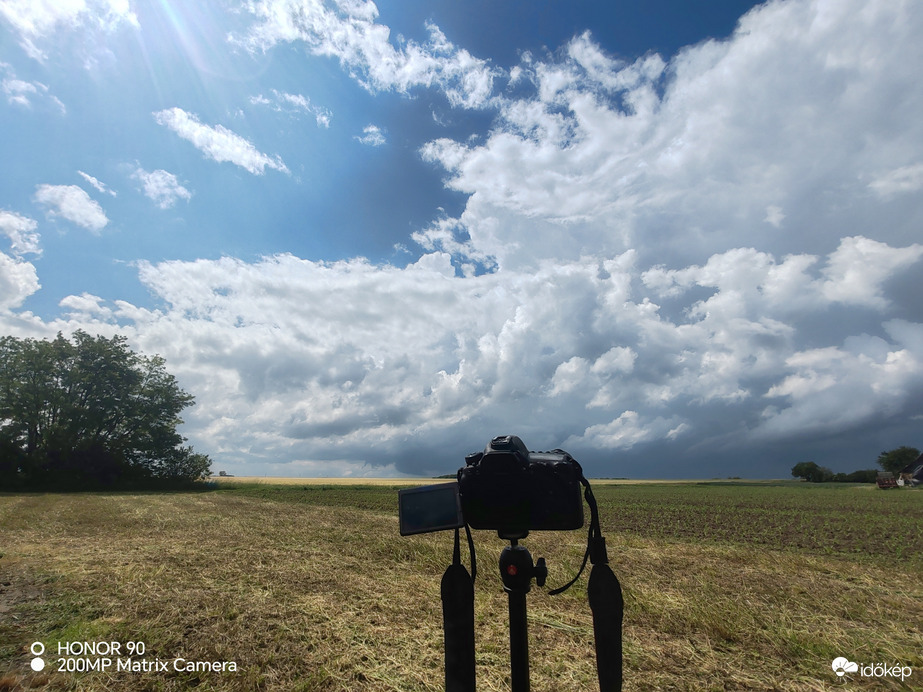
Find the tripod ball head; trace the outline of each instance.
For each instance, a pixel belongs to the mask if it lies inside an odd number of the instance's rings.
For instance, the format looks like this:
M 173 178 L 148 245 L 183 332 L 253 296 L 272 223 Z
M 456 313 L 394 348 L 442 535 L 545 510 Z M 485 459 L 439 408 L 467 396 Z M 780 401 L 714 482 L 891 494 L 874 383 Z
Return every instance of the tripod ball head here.
M 544 558 L 539 558 L 536 564 L 533 564 L 532 556 L 524 546 L 512 545 L 504 548 L 501 554 L 499 564 L 505 591 L 526 593 L 530 590 L 533 577 L 538 586 L 543 586 L 547 577 L 547 569 Z

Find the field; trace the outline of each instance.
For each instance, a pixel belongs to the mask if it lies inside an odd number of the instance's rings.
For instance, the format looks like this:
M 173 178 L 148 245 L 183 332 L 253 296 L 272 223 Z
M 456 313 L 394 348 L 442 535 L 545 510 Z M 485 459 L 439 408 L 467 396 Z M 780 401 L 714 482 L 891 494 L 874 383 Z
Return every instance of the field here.
M 395 484 L 292 483 L 277 485 L 230 478 L 206 493 L 97 493 L 0 495 L 0 690 L 443 690 L 440 577 L 452 558 L 451 534 L 398 536 Z M 625 590 L 625 690 L 734 690 L 923 689 L 923 491 L 837 484 L 759 483 L 645 483 L 595 482 L 611 564 Z M 592 628 L 584 575 L 567 593 L 553 597 L 535 587 L 528 598 L 532 690 L 596 690 Z M 478 561 L 475 606 L 478 690 L 509 690 L 508 615 L 496 562 L 504 543 L 493 532 L 474 532 Z M 584 532 L 534 533 L 523 542 L 535 556 L 548 559 L 550 588 L 568 582 L 579 567 L 585 543 Z M 99 665 L 100 656 L 60 656 L 59 647 L 74 642 L 119 642 L 122 657 L 153 662 L 154 670 L 57 671 L 58 666 Z M 837 678 L 830 663 L 839 656 L 877 668 Z M 191 662 L 233 662 L 235 670 L 174 670 L 175 658 Z M 44 646 L 47 666 L 37 673 L 29 667 L 35 642 Z M 897 666 L 913 670 L 903 682 L 892 674 Z

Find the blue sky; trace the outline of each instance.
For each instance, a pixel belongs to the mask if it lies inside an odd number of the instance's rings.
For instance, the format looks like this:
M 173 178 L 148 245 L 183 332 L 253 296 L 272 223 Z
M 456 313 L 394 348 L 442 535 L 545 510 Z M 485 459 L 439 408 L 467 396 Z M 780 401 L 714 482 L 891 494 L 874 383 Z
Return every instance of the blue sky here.
M 0 176 L 0 333 L 40 338 L 75 330 L 126 335 L 137 350 L 160 354 L 197 402 L 182 431 L 230 473 L 305 476 L 446 473 L 495 434 L 517 433 L 533 448 L 565 447 L 595 475 L 644 477 L 785 476 L 796 462 L 812 460 L 842 472 L 871 467 L 879 451 L 905 444 L 923 446 L 923 316 L 915 279 L 920 269 L 923 173 L 921 6 L 909 1 L 647 3 L 256 1 L 187 3 L 93 0 L 47 3 L 0 0 L 0 126 L 4 163 Z

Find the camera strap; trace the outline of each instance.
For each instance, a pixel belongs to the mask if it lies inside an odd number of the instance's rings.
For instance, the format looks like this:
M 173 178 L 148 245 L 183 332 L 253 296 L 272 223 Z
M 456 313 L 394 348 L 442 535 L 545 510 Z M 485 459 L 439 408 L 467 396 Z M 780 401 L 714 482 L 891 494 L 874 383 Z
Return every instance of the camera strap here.
M 591 510 L 591 520 L 588 534 L 587 547 L 581 567 L 574 579 L 562 587 L 550 591 L 549 595 L 559 594 L 575 583 L 582 573 L 588 560 L 593 562 L 587 588 L 588 598 L 593 617 L 598 676 L 601 692 L 611 692 L 621 690 L 623 677 L 622 644 L 622 630 L 624 602 L 620 583 L 609 566 L 605 540 L 601 532 L 598 507 L 589 483 L 581 472 L 580 482 L 585 486 L 584 496 Z
M 472 562 L 471 576 L 461 562 L 459 529 L 455 529 L 453 562 L 446 570 L 441 581 L 441 595 L 443 604 L 445 659 L 445 692 L 475 692 L 474 595 L 474 588 L 473 584 L 476 567 L 472 537 L 469 529 L 465 525 Z

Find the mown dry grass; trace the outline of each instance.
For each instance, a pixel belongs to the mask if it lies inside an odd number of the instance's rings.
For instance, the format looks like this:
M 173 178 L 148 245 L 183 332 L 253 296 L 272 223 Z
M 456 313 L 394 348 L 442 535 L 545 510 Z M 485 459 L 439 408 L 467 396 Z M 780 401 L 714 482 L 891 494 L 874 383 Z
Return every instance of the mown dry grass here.
M 443 684 L 440 576 L 451 559 L 451 535 L 398 536 L 394 488 L 292 487 L 277 489 L 237 486 L 216 492 L 185 494 L 66 494 L 0 496 L 0 688 L 64 690 L 394 690 L 440 690 Z M 898 554 L 862 555 L 752 542 L 743 526 L 740 541 L 691 535 L 635 525 L 635 500 L 658 504 L 642 489 L 638 495 L 600 493 L 613 569 L 622 581 L 626 596 L 625 665 L 627 690 L 690 690 L 733 689 L 825 690 L 839 687 L 829 662 L 841 655 L 860 662 L 901 663 L 915 668 L 909 683 L 923 682 L 923 593 L 918 562 Z M 533 690 L 596 690 L 591 617 L 585 598 L 585 576 L 568 592 L 555 598 L 536 588 L 529 596 L 531 678 Z M 28 645 L 39 640 L 52 652 L 60 641 L 144 641 L 148 658 L 237 662 L 237 673 L 32 673 Z M 477 532 L 476 629 L 479 690 L 508 690 L 507 605 L 495 564 L 504 543 L 489 532 Z M 566 582 L 579 565 L 584 537 L 575 532 L 534 534 L 524 541 L 534 555 L 548 558 L 551 587 Z M 709 516 L 694 491 L 677 499 L 693 522 Z M 896 681 L 852 678 L 846 689 L 902 689 Z M 907 533 L 919 535 L 923 497 L 906 508 Z M 823 502 L 814 501 L 816 515 L 823 516 Z
M 448 482 L 455 479 L 411 478 L 364 478 L 348 477 L 326 478 L 322 477 L 314 478 L 283 477 L 234 476 L 216 477 L 213 482 L 223 485 L 267 485 L 274 486 L 278 485 L 299 486 L 396 486 L 421 485 L 442 482 Z

